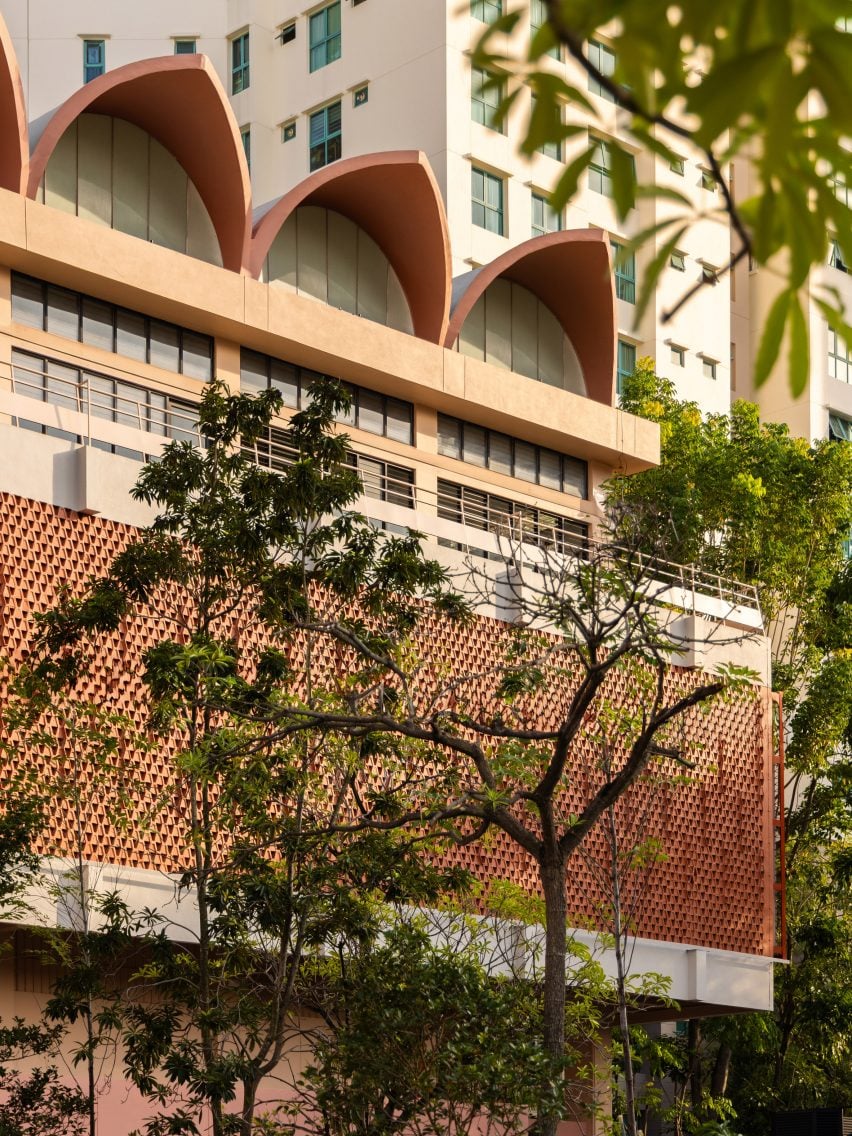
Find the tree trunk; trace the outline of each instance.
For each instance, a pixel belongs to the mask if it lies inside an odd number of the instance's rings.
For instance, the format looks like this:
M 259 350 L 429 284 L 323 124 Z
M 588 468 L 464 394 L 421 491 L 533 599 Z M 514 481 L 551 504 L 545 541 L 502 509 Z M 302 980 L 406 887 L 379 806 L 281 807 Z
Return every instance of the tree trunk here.
M 547 853 L 539 865 L 546 915 L 543 996 L 543 1035 L 544 1049 L 554 1069 L 558 1069 L 564 1059 L 565 1041 L 566 967 L 567 936 L 566 923 L 565 872 L 564 859 L 555 852 L 551 857 Z M 534 1130 L 537 1136 L 555 1136 L 559 1117 L 551 1112 L 540 1110 Z M 551 1086 L 544 1086 L 548 1096 L 552 1095 Z
M 690 1090 L 690 1099 L 692 1108 L 697 1115 L 701 1107 L 702 1101 L 702 1084 L 700 1054 L 701 1033 L 700 1022 L 696 1019 L 690 1019 L 688 1023 L 687 1048 L 688 1054 L 688 1074 Z
M 722 1043 L 717 1054 L 713 1070 L 711 1084 L 711 1092 L 714 1097 L 724 1096 L 727 1090 L 732 1054 L 731 1047 Z

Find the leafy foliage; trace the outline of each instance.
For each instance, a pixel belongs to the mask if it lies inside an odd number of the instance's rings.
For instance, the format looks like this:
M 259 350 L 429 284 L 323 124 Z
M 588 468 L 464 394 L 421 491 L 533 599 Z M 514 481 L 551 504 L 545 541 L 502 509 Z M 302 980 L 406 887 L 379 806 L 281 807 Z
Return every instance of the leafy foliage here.
M 526 84 L 537 97 L 522 149 L 530 154 L 549 141 L 567 144 L 567 163 L 551 199 L 559 209 L 576 194 L 579 182 L 604 137 L 608 149 L 615 207 L 622 221 L 638 201 L 652 200 L 660 216 L 632 240 L 631 249 L 650 243 L 656 250 L 645 267 L 637 308 L 637 320 L 652 296 L 671 253 L 691 225 L 710 219 L 734 228 L 734 252 L 722 275 L 747 256 L 777 276 L 777 295 L 768 315 L 756 360 L 755 380 L 759 386 L 768 376 L 786 341 L 786 364 L 794 396 L 802 393 L 808 374 L 808 337 L 801 293 L 811 268 L 825 263 L 832 234 L 846 251 L 852 248 L 846 187 L 852 180 L 852 156 L 844 141 L 851 131 L 852 41 L 846 31 L 851 16 L 848 0 L 826 0 L 792 5 L 763 0 L 745 6 L 737 0 L 724 0 L 710 7 L 697 1 L 673 5 L 663 0 L 545 0 L 549 19 L 519 52 L 514 32 L 525 12 L 516 9 L 491 23 L 474 52 L 474 66 L 506 71 L 517 78 L 500 107 L 504 115 Z M 682 163 L 685 148 L 701 157 L 707 182 L 716 194 L 690 195 L 649 174 L 650 162 Z M 838 292 L 825 286 L 814 297 L 828 323 L 851 343 L 852 335 Z M 622 108 L 618 137 L 586 88 L 586 75 Z M 556 74 L 548 53 L 561 42 L 580 71 L 581 81 Z M 614 54 L 614 71 L 600 69 L 586 45 L 601 38 Z M 740 161 L 748 192 L 735 195 L 730 163 Z M 665 323 L 704 282 L 694 285 L 663 317 Z

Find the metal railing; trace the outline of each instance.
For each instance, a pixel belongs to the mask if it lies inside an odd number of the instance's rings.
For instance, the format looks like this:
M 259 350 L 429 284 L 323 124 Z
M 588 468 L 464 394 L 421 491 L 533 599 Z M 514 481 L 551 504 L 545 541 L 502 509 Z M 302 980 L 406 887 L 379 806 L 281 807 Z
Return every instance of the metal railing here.
M 84 415 L 86 419 L 85 440 L 89 445 L 98 434 L 93 418 L 110 422 L 169 440 L 187 440 L 196 445 L 201 445 L 197 410 L 192 404 L 144 387 L 61 363 L 49 361 L 43 367 L 32 367 L 15 361 L 10 369 L 12 393 Z M 75 372 L 74 377 L 65 377 L 57 372 L 59 368 Z M 133 398 L 131 392 L 140 394 L 141 398 Z
M 552 553 L 584 559 L 597 556 L 615 563 L 633 563 L 659 590 L 659 594 L 675 606 L 696 610 L 695 596 L 706 596 L 718 601 L 724 610 L 739 608 L 761 612 L 757 588 L 702 569 L 636 553 L 589 537 L 587 525 L 543 506 L 527 505 L 466 484 L 452 483 L 454 491 L 428 489 L 416 483 L 415 471 L 397 462 L 353 452 L 353 465 L 361 474 L 365 500 L 418 513 L 408 526 L 423 532 L 428 540 L 473 555 L 506 562 L 529 550 L 531 565 Z M 111 393 L 106 386 L 110 378 L 80 369 L 75 379 L 64 378 L 48 367 L 34 368 L 15 363 L 11 369 L 11 392 L 86 416 L 85 443 L 92 444 L 98 437 L 98 422 L 107 421 L 167 440 L 184 439 L 202 445 L 195 406 L 118 379 Z M 242 450 L 264 468 L 282 472 L 294 461 L 297 452 L 287 444 L 285 430 L 271 426 L 263 437 Z M 57 362 L 56 367 L 77 368 Z M 492 538 L 483 542 L 477 533 Z M 142 399 L 130 397 L 137 390 Z

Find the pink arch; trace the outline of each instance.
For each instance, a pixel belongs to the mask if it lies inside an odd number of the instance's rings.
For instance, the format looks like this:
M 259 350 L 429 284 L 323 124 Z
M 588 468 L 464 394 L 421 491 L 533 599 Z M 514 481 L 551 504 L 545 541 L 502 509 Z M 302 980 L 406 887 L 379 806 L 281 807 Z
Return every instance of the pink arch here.
M 0 15 L 0 141 L 0 187 L 20 194 L 25 190 L 29 153 L 28 130 L 23 87 L 15 51 L 5 22 Z
M 69 125 L 85 112 L 121 117 L 148 132 L 172 153 L 195 185 L 209 213 L 218 239 L 225 268 L 241 272 L 249 236 L 251 209 L 250 180 L 237 124 L 215 71 L 207 58 L 198 54 L 155 58 L 129 64 L 96 78 L 73 94 L 51 118 L 35 149 L 30 166 L 27 194 L 34 197 L 52 152 Z
M 289 216 L 301 205 L 317 205 L 339 212 L 359 225 L 377 243 L 397 273 L 410 308 L 416 336 L 439 344 L 446 330 L 449 307 L 451 275 L 449 240 L 444 206 L 434 175 L 424 154 L 418 151 L 392 151 L 354 157 L 333 163 L 305 179 L 272 205 L 255 226 L 248 262 L 248 273 L 258 278 L 273 241 Z
M 616 338 L 616 316 L 608 237 L 601 230 L 588 229 L 557 232 L 534 238 L 510 250 L 475 273 L 455 304 L 444 341 L 444 346 L 453 347 L 465 320 L 478 299 L 495 279 L 503 277 L 524 286 L 538 297 L 556 316 L 575 348 L 584 374 L 588 397 L 608 405 L 613 405 Z

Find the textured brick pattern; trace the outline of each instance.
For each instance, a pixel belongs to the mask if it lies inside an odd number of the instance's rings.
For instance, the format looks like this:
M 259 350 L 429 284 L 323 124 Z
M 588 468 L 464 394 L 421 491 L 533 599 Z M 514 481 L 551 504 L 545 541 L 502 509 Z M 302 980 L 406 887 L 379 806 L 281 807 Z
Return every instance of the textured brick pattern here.
M 635 930 L 646 937 L 753 953 L 771 953 L 771 780 L 767 693 L 759 691 L 748 699 L 717 705 L 710 714 L 691 712 L 683 728 L 683 742 L 699 743 L 697 769 L 680 778 L 680 783 L 646 781 L 629 796 L 619 815 L 624 836 L 639 830 L 659 839 L 666 858 L 643 875 L 643 899 L 636 904 Z M 80 590 L 89 576 L 101 574 L 132 535 L 130 527 L 0 493 L 0 654 L 20 659 L 31 632 L 31 615 L 55 600 L 60 585 Z M 86 858 L 145 868 L 174 869 L 180 862 L 179 818 L 185 802 L 171 772 L 169 747 L 163 745 L 147 755 L 126 754 L 127 784 L 140 809 L 130 832 L 111 824 L 107 802 L 99 800 L 85 816 Z M 133 621 L 103 642 L 102 662 L 90 678 L 86 695 L 140 719 L 145 697 L 138 666 L 142 650 L 166 631 L 164 623 Z M 509 633 L 505 624 L 483 619 L 462 630 L 431 620 L 423 648 L 445 666 L 448 659 L 460 671 L 479 671 L 500 658 L 500 641 Z M 443 855 L 447 862 L 460 860 L 484 880 L 502 878 L 535 889 L 534 864 L 502 835 L 490 833 L 484 842 Z M 593 833 L 583 854 L 574 857 L 569 880 L 569 907 L 574 925 L 594 925 L 601 895 L 594 865 L 605 858 L 601 834 Z M 600 784 L 595 745 L 587 739 L 573 762 L 563 808 L 567 816 Z M 70 807 L 59 807 L 39 850 L 46 853 L 68 849 L 74 821 Z M 526 709 L 542 726 L 555 717 L 571 686 L 567 677 Z M 636 690 L 617 674 L 610 679 L 610 695 L 628 705 Z M 672 669 L 670 689 L 687 690 L 700 680 L 694 673 Z M 164 802 L 148 824 L 144 808 L 156 798 Z M 47 755 L 34 753 L 31 758 L 42 769 Z M 478 697 L 475 689 L 468 693 L 473 705 Z

